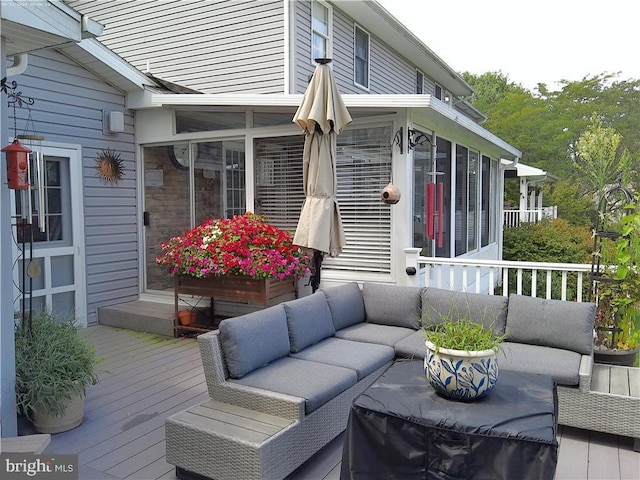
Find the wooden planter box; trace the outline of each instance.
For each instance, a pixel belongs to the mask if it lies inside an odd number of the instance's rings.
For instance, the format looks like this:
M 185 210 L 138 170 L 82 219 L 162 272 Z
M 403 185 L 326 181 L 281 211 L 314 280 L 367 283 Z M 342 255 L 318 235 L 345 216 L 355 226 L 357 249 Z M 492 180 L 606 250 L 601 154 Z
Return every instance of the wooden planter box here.
M 176 335 L 181 331 L 192 331 L 199 332 L 211 330 L 197 325 L 181 326 L 177 320 L 179 307 L 179 294 L 203 297 L 209 297 L 211 301 L 211 315 L 213 318 L 213 299 L 222 300 L 244 302 L 261 305 L 266 308 L 271 299 L 291 293 L 297 297 L 296 281 L 292 278 L 284 280 L 274 278 L 260 279 L 255 279 L 243 276 L 229 276 L 206 278 L 197 278 L 189 276 L 176 276 L 174 290 L 175 300 L 175 313 L 174 328 Z

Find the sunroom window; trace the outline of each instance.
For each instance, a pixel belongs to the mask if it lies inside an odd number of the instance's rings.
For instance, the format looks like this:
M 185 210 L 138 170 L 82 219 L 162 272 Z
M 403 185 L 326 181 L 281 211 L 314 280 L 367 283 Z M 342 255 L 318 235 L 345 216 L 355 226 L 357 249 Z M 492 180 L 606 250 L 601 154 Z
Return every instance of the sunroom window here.
M 389 182 L 391 171 L 391 148 L 388 140 L 391 136 L 391 128 L 387 126 L 349 129 L 338 136 L 337 160 L 338 198 L 347 244 L 338 258 L 325 258 L 322 270 L 383 273 L 391 273 L 391 207 L 380 201 L 379 192 Z M 280 228 L 294 232 L 304 200 L 302 173 L 303 135 L 256 139 L 254 144 L 255 160 L 255 211 L 266 215 L 268 220 Z

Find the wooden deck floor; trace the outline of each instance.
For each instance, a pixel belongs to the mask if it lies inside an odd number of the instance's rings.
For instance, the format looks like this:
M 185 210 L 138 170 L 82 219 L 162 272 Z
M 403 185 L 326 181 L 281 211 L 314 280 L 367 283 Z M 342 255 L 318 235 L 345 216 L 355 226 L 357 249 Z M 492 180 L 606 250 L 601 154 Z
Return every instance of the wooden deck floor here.
M 192 339 L 175 339 L 102 326 L 87 328 L 86 334 L 104 360 L 99 385 L 88 388 L 85 406 L 85 420 L 81 426 L 71 431 L 54 435 L 45 452 L 78 454 L 80 480 L 119 479 L 150 480 L 155 479 L 175 479 L 174 467 L 165 461 L 164 423 L 166 416 L 208 399 L 197 343 Z M 595 480 L 638 479 L 640 475 L 640 453 L 632 451 L 632 439 L 563 427 L 559 428 L 560 448 L 556 479 Z M 341 435 L 309 462 L 291 476 L 290 480 L 338 479 L 342 440 Z M 21 433 L 29 433 L 29 427 L 21 422 Z

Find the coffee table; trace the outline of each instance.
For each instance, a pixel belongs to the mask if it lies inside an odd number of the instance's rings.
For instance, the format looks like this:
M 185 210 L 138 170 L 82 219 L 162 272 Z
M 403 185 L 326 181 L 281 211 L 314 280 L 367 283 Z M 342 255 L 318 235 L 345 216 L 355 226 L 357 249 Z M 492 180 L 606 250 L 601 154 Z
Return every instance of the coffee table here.
M 436 478 L 531 480 L 553 479 L 557 461 L 557 395 L 552 377 L 501 370 L 495 388 L 484 397 L 472 402 L 459 402 L 447 399 L 436 393 L 424 377 L 422 361 L 397 361 L 353 402 L 349 416 L 344 445 L 340 479 L 396 478 L 401 480 Z

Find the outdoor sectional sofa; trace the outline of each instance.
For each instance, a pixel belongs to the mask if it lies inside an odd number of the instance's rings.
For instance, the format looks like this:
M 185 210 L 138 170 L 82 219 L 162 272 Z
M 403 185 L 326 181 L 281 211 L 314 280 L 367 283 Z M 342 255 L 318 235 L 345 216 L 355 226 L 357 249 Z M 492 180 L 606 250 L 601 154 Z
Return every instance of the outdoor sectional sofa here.
M 191 472 L 218 480 L 230 478 L 273 479 L 286 477 L 344 430 L 352 401 L 377 378 L 394 360 L 403 358 L 422 359 L 425 353 L 425 336 L 419 325 L 436 323 L 447 317 L 469 317 L 508 335 L 498 359 L 500 368 L 551 375 L 561 389 L 572 395 L 589 388 L 592 363 L 592 333 L 595 311 L 595 304 L 548 300 L 515 295 L 508 297 L 461 293 L 439 289 L 364 283 L 361 290 L 356 282 L 319 291 L 311 295 L 221 322 L 219 330 L 200 335 L 198 339 L 210 400 L 167 418 L 166 426 L 167 462 L 176 465 L 178 476 L 187 476 Z M 563 422 L 563 411 L 561 403 L 559 417 Z

